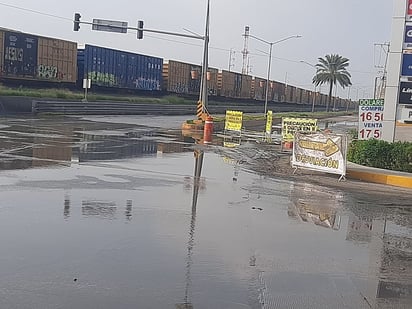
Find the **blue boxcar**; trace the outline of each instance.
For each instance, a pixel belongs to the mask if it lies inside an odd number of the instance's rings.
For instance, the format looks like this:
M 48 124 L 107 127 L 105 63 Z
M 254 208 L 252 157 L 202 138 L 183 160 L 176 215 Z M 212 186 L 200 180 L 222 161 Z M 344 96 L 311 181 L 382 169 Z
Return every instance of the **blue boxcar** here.
M 162 81 L 163 59 L 151 56 L 149 56 L 89 45 L 85 45 L 84 49 L 79 49 L 77 58 L 78 66 L 78 78 L 80 84 L 83 79 L 87 78 L 91 79 L 91 87 L 96 86 L 114 88 L 118 88 L 138 90 L 157 91 L 161 90 Z
M 4 46 L 4 65 L 3 72 L 5 76 L 22 78 L 27 77 L 32 78 L 36 77 L 37 70 L 38 48 L 38 37 L 28 34 L 5 31 Z

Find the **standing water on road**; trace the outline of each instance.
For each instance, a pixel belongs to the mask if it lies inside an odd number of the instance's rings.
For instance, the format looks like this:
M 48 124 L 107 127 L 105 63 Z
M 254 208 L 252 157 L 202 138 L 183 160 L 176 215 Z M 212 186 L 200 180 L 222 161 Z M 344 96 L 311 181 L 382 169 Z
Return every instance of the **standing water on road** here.
M 254 171 L 249 163 L 266 155 L 253 144 L 246 144 L 236 153 L 217 144 L 208 147 L 194 145 L 192 139 L 181 135 L 180 131 L 120 122 L 103 122 L 72 118 L 58 119 L 9 119 L 0 121 L 0 245 L 0 308 L 318 308 L 410 308 L 412 304 L 412 207 L 395 205 L 392 199 L 379 198 L 379 204 L 365 192 L 362 198 L 340 190 L 271 177 Z M 200 154 L 203 160 L 201 177 L 194 177 L 194 171 Z

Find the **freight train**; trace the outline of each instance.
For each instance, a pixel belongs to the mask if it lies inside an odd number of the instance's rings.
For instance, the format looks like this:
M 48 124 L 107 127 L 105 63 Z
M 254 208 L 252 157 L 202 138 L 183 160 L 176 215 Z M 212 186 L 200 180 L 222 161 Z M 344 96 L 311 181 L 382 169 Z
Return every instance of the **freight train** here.
M 197 96 L 200 91 L 200 79 L 202 75 L 202 67 L 198 65 L 146 55 L 90 45 L 81 46 L 74 42 L 53 38 L 46 37 L 0 28 L 0 82 L 7 83 L 16 83 L 24 85 L 35 85 L 62 86 L 70 88 L 82 88 L 84 79 L 91 79 L 91 90 L 125 91 L 157 95 L 174 94 L 184 96 Z M 209 96 L 219 99 L 230 100 L 243 100 L 250 103 L 264 101 L 268 87 L 268 101 L 286 103 L 311 105 L 315 96 L 315 106 L 325 106 L 327 101 L 327 95 L 300 88 L 275 81 L 271 81 L 266 86 L 266 79 L 258 77 L 215 68 L 208 68 L 207 75 Z M 353 102 L 340 98 L 334 98 L 336 108 L 345 108 L 354 106 Z

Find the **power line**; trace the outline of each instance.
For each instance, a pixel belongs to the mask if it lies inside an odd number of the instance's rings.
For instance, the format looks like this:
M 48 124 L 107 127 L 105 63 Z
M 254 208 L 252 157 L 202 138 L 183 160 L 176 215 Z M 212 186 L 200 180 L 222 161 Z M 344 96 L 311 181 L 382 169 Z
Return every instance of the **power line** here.
M 16 9 L 33 13 L 45 16 L 62 19 L 65 20 L 72 21 L 72 19 L 52 14 L 39 11 L 21 7 L 0 2 L 0 5 Z M 182 44 L 187 45 L 198 47 L 203 47 L 203 45 L 176 40 L 163 38 L 151 35 L 146 35 L 146 37 L 150 37 L 156 39 L 166 41 Z M 209 47 L 212 49 L 218 50 L 226 52 L 230 51 L 230 49 L 215 47 Z
M 39 11 L 31 9 L 20 7 L 17 6 L 4 3 L 1 3 L 0 1 L 0 5 L 16 9 L 29 12 L 34 13 L 45 16 L 47 16 L 60 19 L 72 21 L 72 19 L 52 14 L 46 13 Z
M 62 19 L 63 20 L 72 21 L 72 18 L 68 18 L 56 15 L 35 10 L 17 6 L 0 2 L 0 5 L 3 6 L 19 10 L 37 14 L 54 18 Z M 146 35 L 146 36 L 154 39 L 177 43 L 190 46 L 199 47 L 203 47 L 203 45 L 165 38 L 151 35 Z M 299 63 L 300 61 L 284 58 L 280 57 L 272 56 L 273 59 L 295 63 Z M 232 49 L 211 46 L 208 48 L 224 52 L 230 52 L 234 50 Z M 365 74 L 376 74 L 373 72 L 368 72 L 362 71 L 350 70 L 350 72 Z M 247 54 L 262 57 L 266 57 L 268 56 L 257 53 L 249 53 Z M 235 51 L 240 53 L 243 51 Z

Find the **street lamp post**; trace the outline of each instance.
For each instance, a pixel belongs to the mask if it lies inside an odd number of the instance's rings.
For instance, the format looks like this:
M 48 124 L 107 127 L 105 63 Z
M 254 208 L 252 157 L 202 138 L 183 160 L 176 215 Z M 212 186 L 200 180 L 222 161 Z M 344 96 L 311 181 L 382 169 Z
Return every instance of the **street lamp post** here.
M 311 112 L 314 113 L 315 105 L 316 89 L 317 87 L 315 82 L 314 84 L 314 92 L 312 100 L 312 108 Z M 303 60 L 300 60 L 300 62 L 308 65 L 312 67 L 316 70 L 316 66 Z
M 348 89 L 348 93 L 347 104 L 346 111 L 347 113 L 349 109 L 350 95 L 351 86 L 349 86 Z
M 266 118 L 267 111 L 269 83 L 271 67 L 271 62 L 273 45 L 277 44 L 290 39 L 295 38 L 299 38 L 303 37 L 301 35 L 297 35 L 289 36 L 280 40 L 272 42 L 270 42 L 250 34 L 248 34 L 248 36 L 266 44 L 270 45 L 268 64 L 267 78 L 266 83 L 265 100 L 264 113 Z

